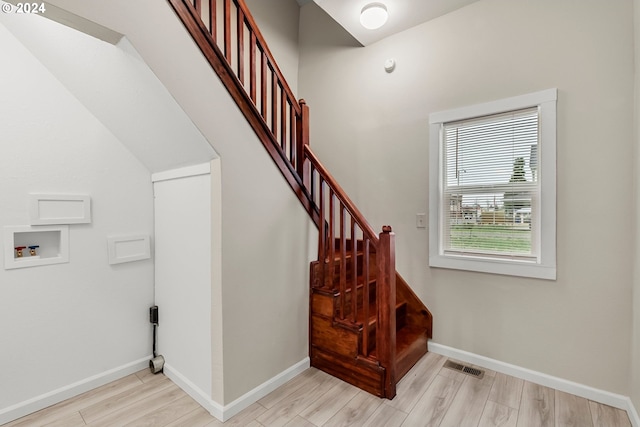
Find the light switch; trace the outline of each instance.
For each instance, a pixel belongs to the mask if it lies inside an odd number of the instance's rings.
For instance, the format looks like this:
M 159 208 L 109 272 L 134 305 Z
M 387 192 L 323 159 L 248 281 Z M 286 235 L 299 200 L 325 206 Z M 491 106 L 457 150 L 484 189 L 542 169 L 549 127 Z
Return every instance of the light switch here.
M 417 213 L 416 216 L 416 227 L 419 228 L 426 228 L 426 214 L 424 213 Z

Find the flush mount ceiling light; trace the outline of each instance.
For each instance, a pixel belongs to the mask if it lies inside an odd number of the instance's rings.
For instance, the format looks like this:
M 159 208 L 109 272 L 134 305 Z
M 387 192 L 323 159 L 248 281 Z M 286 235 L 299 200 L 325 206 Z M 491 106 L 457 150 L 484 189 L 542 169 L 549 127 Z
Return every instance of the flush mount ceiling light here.
M 368 4 L 362 8 L 360 17 L 360 21 L 363 27 L 370 30 L 377 29 L 383 26 L 386 22 L 388 18 L 388 14 L 386 6 L 384 4 L 377 2 Z

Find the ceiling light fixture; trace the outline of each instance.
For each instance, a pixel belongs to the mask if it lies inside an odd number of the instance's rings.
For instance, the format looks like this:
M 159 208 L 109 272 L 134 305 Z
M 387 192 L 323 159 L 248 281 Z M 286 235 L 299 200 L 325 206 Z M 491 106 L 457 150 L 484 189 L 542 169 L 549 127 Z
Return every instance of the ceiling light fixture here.
M 388 18 L 388 14 L 386 6 L 384 4 L 377 2 L 368 4 L 362 8 L 360 17 L 360 21 L 363 27 L 372 30 L 377 29 L 383 26 L 386 22 Z

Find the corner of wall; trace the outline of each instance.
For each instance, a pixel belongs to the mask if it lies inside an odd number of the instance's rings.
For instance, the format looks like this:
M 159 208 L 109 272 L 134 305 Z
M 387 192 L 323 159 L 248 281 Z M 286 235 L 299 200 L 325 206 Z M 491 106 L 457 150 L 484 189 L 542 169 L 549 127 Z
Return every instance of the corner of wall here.
M 634 109 L 634 150 L 635 156 L 634 167 L 635 209 L 635 233 L 634 246 L 635 258 L 633 277 L 633 296 L 632 300 L 633 308 L 633 323 L 631 331 L 631 363 L 630 388 L 631 398 L 636 410 L 640 410 L 640 262 L 638 258 L 640 251 L 640 224 L 637 216 L 640 211 L 640 120 L 638 116 L 640 109 L 640 0 L 633 0 L 634 14 L 634 57 L 635 69 L 634 82 L 635 86 Z M 640 425 L 640 419 L 637 424 Z
M 212 358 L 211 363 L 212 386 L 211 399 L 217 402 L 224 402 L 224 364 L 222 347 L 223 341 L 222 328 L 223 324 L 222 307 L 222 206 L 221 160 L 218 158 L 211 161 L 211 260 L 211 297 L 212 301 L 211 312 L 211 354 Z

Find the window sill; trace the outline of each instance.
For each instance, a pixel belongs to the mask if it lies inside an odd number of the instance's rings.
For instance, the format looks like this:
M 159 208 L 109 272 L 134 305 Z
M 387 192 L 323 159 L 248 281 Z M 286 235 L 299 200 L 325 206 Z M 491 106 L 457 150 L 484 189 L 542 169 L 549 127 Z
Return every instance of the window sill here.
M 513 276 L 534 278 L 548 280 L 556 280 L 556 267 L 528 261 L 506 260 L 487 258 L 466 256 L 446 255 L 429 256 L 429 267 L 452 269 L 506 275 Z

